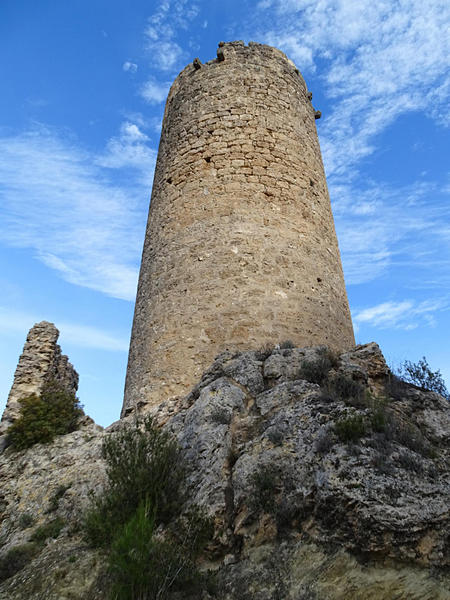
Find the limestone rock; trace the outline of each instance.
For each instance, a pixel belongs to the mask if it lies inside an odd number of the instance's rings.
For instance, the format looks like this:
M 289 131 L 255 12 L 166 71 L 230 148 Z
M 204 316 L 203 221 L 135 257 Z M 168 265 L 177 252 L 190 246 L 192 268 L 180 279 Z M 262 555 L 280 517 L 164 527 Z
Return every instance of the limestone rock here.
M 39 395 L 46 383 L 52 380 L 58 382 L 62 388 L 71 393 L 76 393 L 78 386 L 78 375 L 67 356 L 62 354 L 60 347 L 57 343 L 59 332 L 53 323 L 43 321 L 34 325 L 29 332 L 15 372 L 14 380 L 0 424 L 0 452 L 3 448 L 5 432 L 18 416 L 20 409 L 20 399 L 34 394 Z
M 155 420 L 175 435 L 186 456 L 191 500 L 203 506 L 214 519 L 217 533 L 204 563 L 216 570 L 218 587 L 214 598 L 222 600 L 348 600 L 424 600 L 450 600 L 449 553 L 448 537 L 450 496 L 449 433 L 450 404 L 436 394 L 405 384 L 392 390 L 389 371 L 376 344 L 367 344 L 337 357 L 329 372 L 330 380 L 338 376 L 366 385 L 366 394 L 358 398 L 340 396 L 333 388 L 299 379 L 303 361 L 313 361 L 324 355 L 323 347 L 267 350 L 263 352 L 221 353 L 188 397 L 152 408 Z M 56 439 L 51 446 L 37 446 L 16 455 L 8 449 L 0 458 L 2 554 L 27 540 L 38 525 L 57 515 L 66 523 L 57 539 L 49 541 L 29 565 L 0 585 L 0 598 L 46 600 L 102 598 L 101 557 L 84 545 L 77 528 L 88 503 L 88 489 L 99 490 L 104 480 L 104 466 L 100 452 L 102 439 L 128 424 L 123 419 L 104 431 L 89 422 L 78 431 Z M 339 434 L 339 424 L 360 422 L 365 426 L 352 441 Z M 25 511 L 33 515 L 36 521 L 25 530 L 19 524 Z M 57 502 L 52 499 L 60 484 L 67 486 Z

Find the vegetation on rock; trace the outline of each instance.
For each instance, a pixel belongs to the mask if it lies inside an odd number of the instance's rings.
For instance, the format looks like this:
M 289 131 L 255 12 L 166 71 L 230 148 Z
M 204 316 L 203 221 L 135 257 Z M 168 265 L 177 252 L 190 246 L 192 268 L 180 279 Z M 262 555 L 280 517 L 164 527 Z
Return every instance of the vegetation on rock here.
M 39 551 L 39 546 L 34 543 L 25 543 L 25 544 L 11 548 L 4 556 L 0 558 L 0 582 L 2 582 L 15 574 L 24 568 L 24 566 L 30 562 L 36 555 Z
M 63 389 L 57 382 L 51 381 L 44 387 L 40 396 L 31 395 L 20 400 L 21 409 L 18 419 L 8 428 L 7 433 L 8 444 L 16 450 L 22 450 L 30 447 L 38 443 L 50 443 L 58 435 L 69 433 L 77 429 L 79 420 L 84 413 L 76 396 Z
M 426 390 L 435 392 L 441 395 L 448 400 L 450 400 L 450 393 L 446 387 L 445 383 L 439 369 L 433 373 L 424 355 L 416 364 L 409 361 L 404 361 L 401 365 L 397 373 L 398 377 L 404 381 Z
M 169 434 L 158 429 L 153 423 L 150 417 L 143 424 L 125 428 L 104 440 L 102 453 L 107 465 L 107 484 L 102 494 L 92 499 L 92 505 L 85 518 L 84 529 L 86 537 L 92 546 L 102 548 L 106 555 L 111 597 L 117 600 L 132 600 L 139 598 L 164 600 L 173 591 L 179 589 L 188 590 L 202 585 L 203 579 L 197 569 L 195 562 L 211 535 L 211 524 L 198 508 L 194 507 L 189 511 L 184 510 L 187 496 L 185 485 L 185 469 L 179 447 Z

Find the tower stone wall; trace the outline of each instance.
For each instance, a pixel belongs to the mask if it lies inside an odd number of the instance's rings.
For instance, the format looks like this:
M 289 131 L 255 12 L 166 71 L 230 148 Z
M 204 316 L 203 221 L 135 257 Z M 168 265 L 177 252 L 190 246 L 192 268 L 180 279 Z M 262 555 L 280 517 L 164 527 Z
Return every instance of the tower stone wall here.
M 256 348 L 290 339 L 297 346 L 324 344 L 341 351 L 355 344 L 337 241 L 315 124 L 316 114 L 306 84 L 294 64 L 278 49 L 254 43 L 233 42 L 219 45 L 217 59 L 202 65 L 197 59 L 180 73 L 172 86 L 166 104 L 141 267 L 130 349 L 122 417 L 131 411 L 187 392 L 219 351 Z

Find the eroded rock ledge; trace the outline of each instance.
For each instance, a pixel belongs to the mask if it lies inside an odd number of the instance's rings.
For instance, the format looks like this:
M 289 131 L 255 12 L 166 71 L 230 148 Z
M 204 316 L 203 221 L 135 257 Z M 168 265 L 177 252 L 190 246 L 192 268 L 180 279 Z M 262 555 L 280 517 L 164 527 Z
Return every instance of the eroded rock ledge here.
M 222 600 L 253 599 L 332 600 L 355 599 L 441 600 L 449 598 L 449 511 L 450 501 L 449 454 L 450 404 L 439 395 L 393 380 L 377 344 L 368 344 L 336 357 L 323 347 L 277 349 L 220 355 L 187 397 L 163 403 L 152 411 L 156 420 L 176 436 L 190 466 L 189 482 L 193 502 L 203 505 L 214 519 L 217 532 L 204 564 L 217 570 L 219 585 L 216 597 Z M 59 438 L 50 446 L 36 446 L 19 454 L 7 449 L 0 458 L 2 554 L 27 541 L 38 526 L 58 516 L 64 524 L 57 539 L 48 541 L 38 556 L 0 586 L 0 598 L 59 599 L 102 598 L 101 576 L 102 564 L 98 554 L 86 548 L 77 529 L 91 489 L 101 488 L 105 470 L 100 454 L 102 438 L 127 425 L 125 419 L 104 430 L 88 422 L 78 431 Z M 35 520 L 22 528 L 26 512 Z M 323 373 L 310 365 L 321 364 Z

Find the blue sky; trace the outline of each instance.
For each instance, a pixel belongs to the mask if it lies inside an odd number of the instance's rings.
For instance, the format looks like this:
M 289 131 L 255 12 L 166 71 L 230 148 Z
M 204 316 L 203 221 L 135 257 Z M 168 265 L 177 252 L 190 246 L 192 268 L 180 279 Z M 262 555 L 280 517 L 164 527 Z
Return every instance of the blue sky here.
M 74 2 L 19 0 L 1 0 L 0 13 L 0 245 L 0 409 L 4 406 L 27 331 L 37 320 L 52 320 L 61 331 L 60 343 L 80 374 L 79 397 L 89 415 L 105 426 L 118 418 L 121 406 L 134 299 L 163 108 L 168 88 L 180 70 L 197 55 L 203 62 L 215 57 L 217 42 L 239 39 L 268 43 L 284 50 L 300 69 L 314 95 L 313 104 L 324 115 L 317 123 L 339 241 L 357 342 L 378 341 L 391 365 L 425 356 L 433 369 L 439 369 L 450 384 L 450 178 L 449 174 L 450 6 L 447 0 L 315 0 L 209 1 L 78 0 Z

